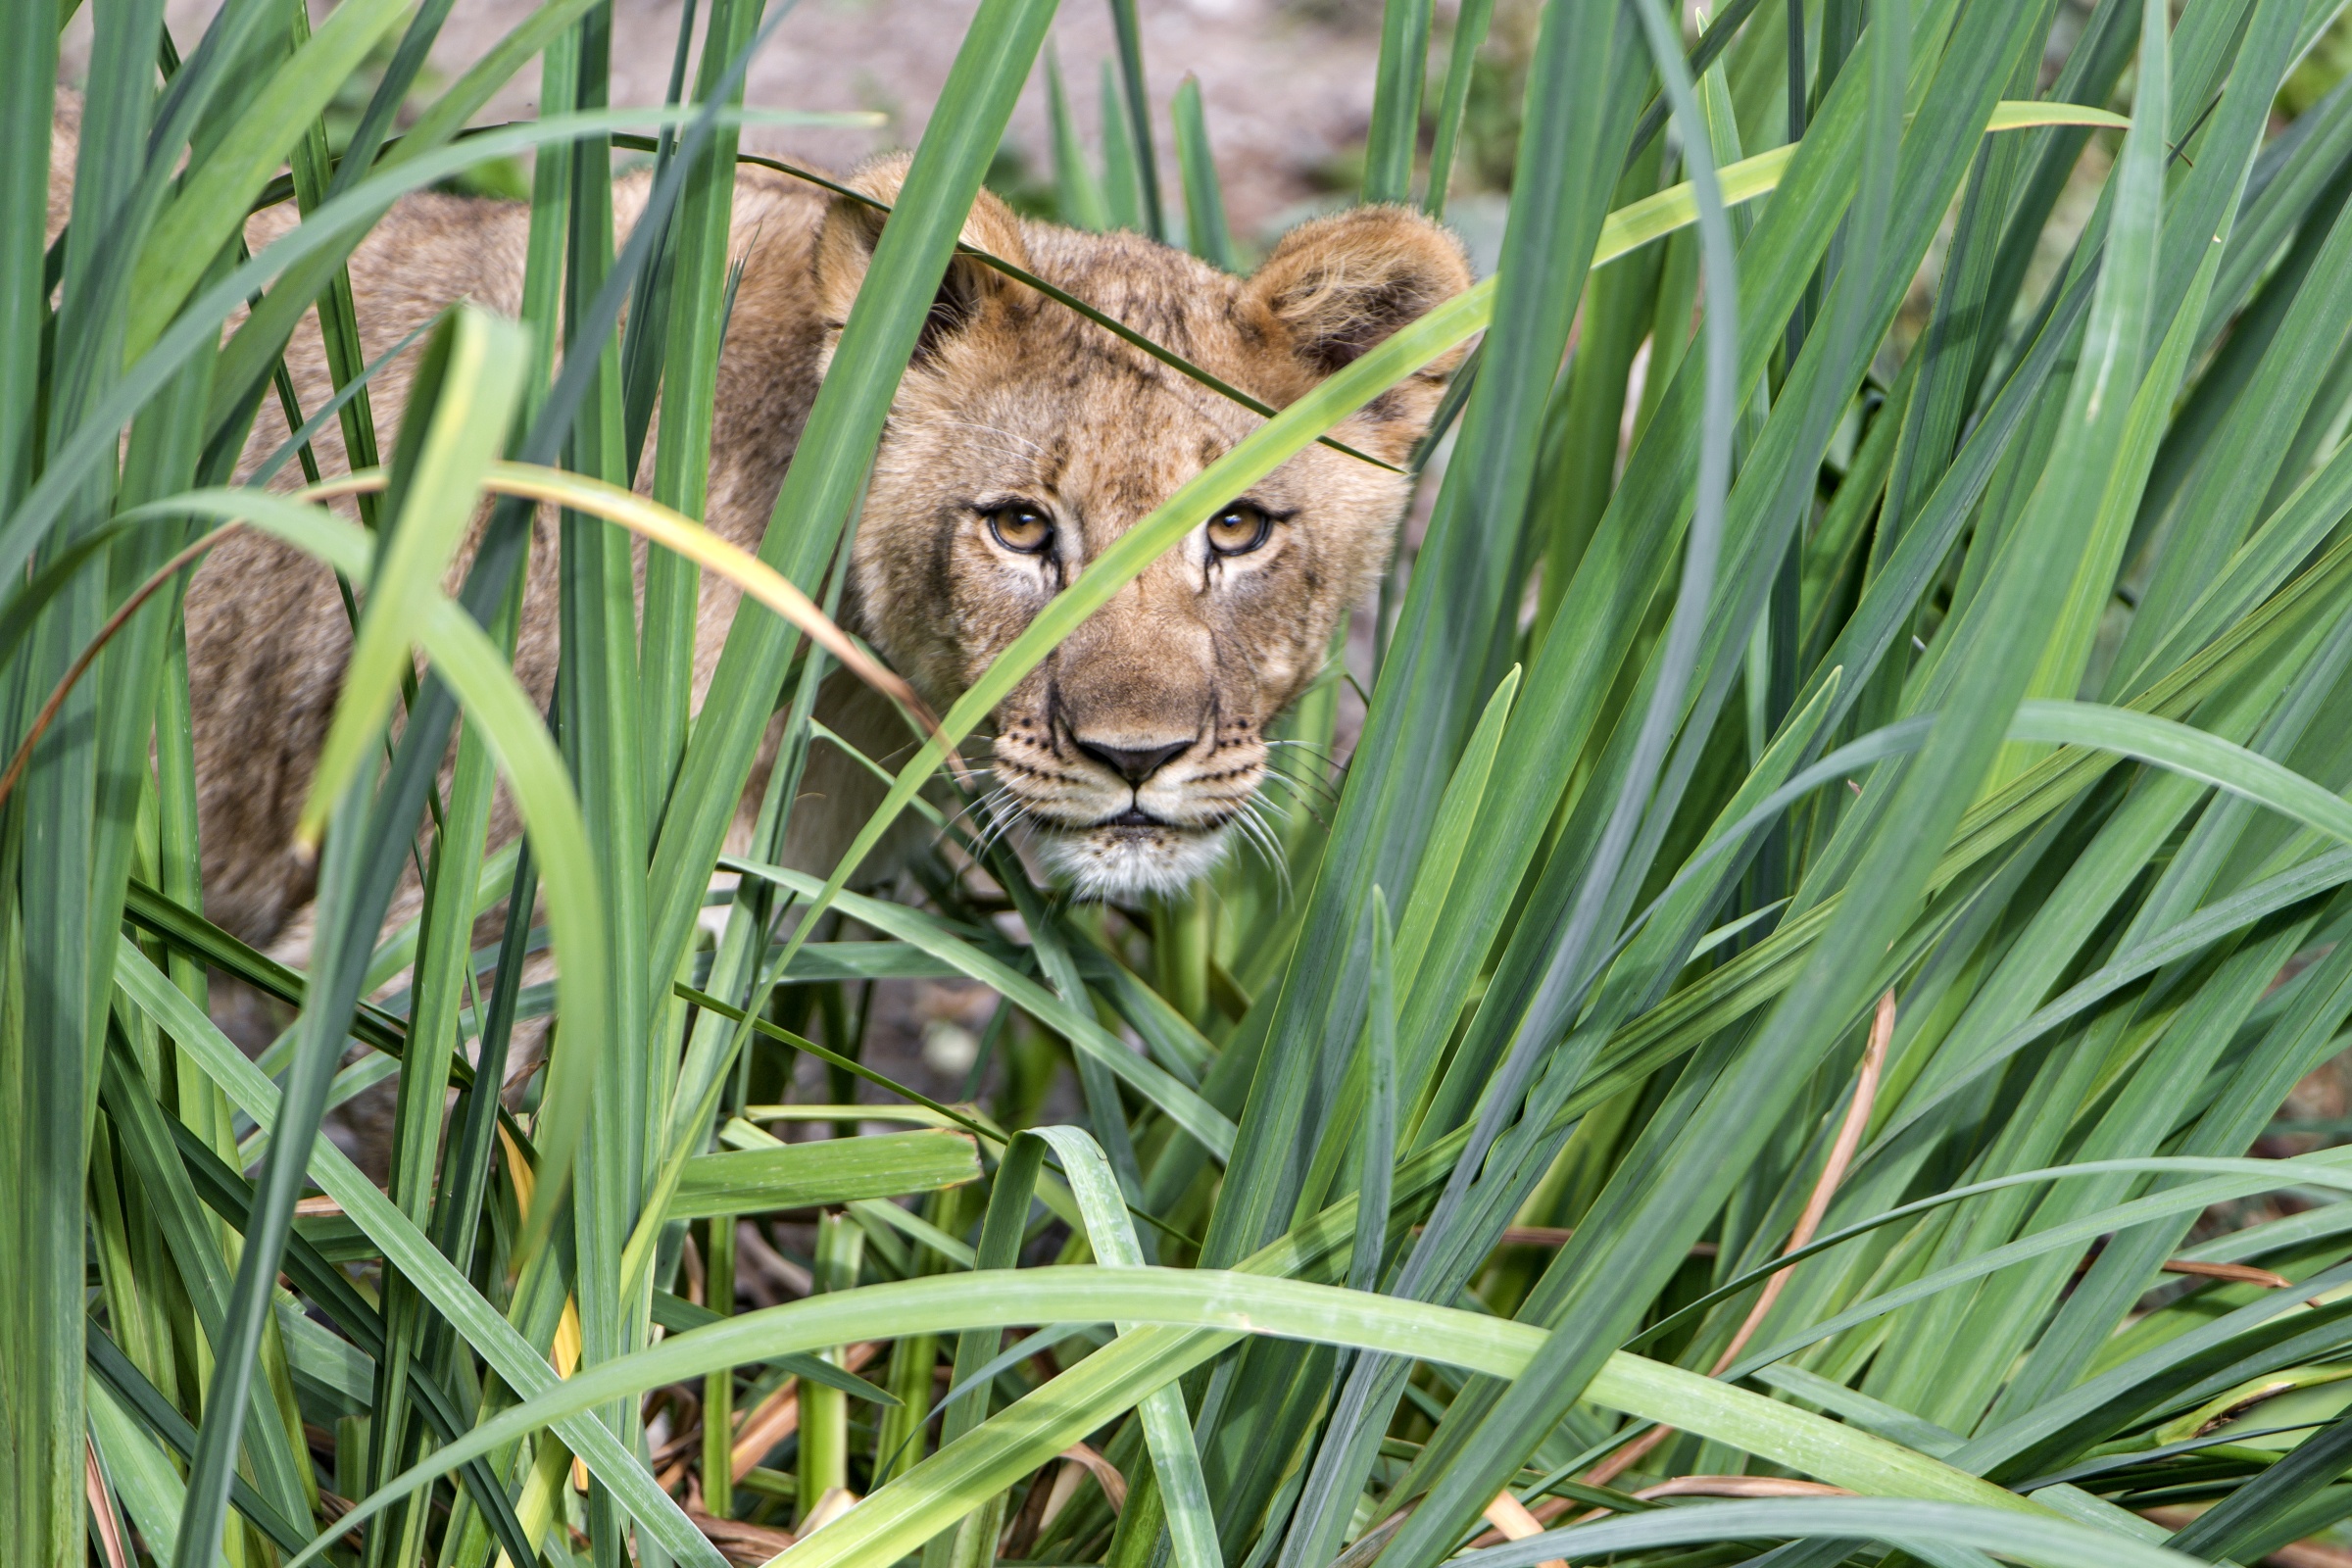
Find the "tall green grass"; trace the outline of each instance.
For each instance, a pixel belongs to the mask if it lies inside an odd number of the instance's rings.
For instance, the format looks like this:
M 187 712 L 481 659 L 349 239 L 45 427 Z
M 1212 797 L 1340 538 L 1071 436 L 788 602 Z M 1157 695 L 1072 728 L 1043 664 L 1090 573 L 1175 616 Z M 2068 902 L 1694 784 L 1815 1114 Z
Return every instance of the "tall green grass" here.
M 60 9 L 0 11 L 0 1139 L 7 1178 L 1 1556 L 26 1564 L 701 1563 L 844 1564 L 1423 1568 L 1435 1563 L 2132 1564 L 2247 1561 L 2351 1519 L 2352 1176 L 2338 1126 L 2277 1120 L 2352 1017 L 2352 87 L 2278 96 L 2340 9 L 2276 0 L 1922 0 L 1730 6 L 1695 39 L 1649 0 L 1547 0 L 1533 41 L 1499 270 L 1279 414 L 1098 560 L 950 713 L 830 880 L 776 866 L 827 661 L 792 589 L 838 609 L 838 564 L 898 381 L 1018 97 L 1043 74 L 1064 220 L 1140 228 L 1236 266 L 1202 96 L 1117 1 L 1098 147 L 1081 136 L 1035 0 L 982 0 L 878 248 L 761 545 L 763 603 L 737 618 L 706 707 L 689 711 L 698 560 L 654 548 L 633 609 L 630 484 L 690 517 L 704 506 L 745 65 L 786 12 L 752 0 L 684 7 L 668 106 L 610 105 L 610 0 L 548 0 L 473 70 L 403 119 L 448 2 L 224 0 L 200 39 L 168 37 L 153 0 L 98 0 L 69 230 L 42 244 Z M 1426 452 L 1427 519 L 1368 638 L 1377 667 L 1329 674 L 1284 720 L 1283 826 L 1184 898 L 1135 909 L 1071 905 L 997 846 L 972 880 L 960 822 L 919 853 L 906 903 L 847 890 L 848 869 L 1054 642 L 1220 504 L 1400 378 L 1483 331 Z M 332 564 L 363 608 L 312 808 L 320 892 L 308 970 L 287 970 L 204 921 L 180 598 L 201 547 L 239 520 Z M 291 331 L 316 306 L 356 463 L 392 413 L 371 405 L 345 259 L 397 196 L 519 150 L 535 152 L 524 320 L 456 309 L 436 326 L 363 521 L 229 483 Z M 1427 0 L 1389 0 L 1363 194 L 1445 210 L 1491 6 L 1466 4 L 1446 36 Z M 873 980 L 975 980 L 1003 999 L 962 1100 L 928 1101 L 862 1060 Z M 535 711 L 508 665 L 533 498 L 560 501 L 564 647 L 554 711 Z M 389 1081 L 396 1128 L 382 1190 L 318 1133 L 329 1105 Z M 274 998 L 298 1021 L 258 1066 L 208 1016 L 214 976 Z M 648 216 L 614 246 L 613 138 L 652 135 Z M 721 845 L 776 710 L 788 722 L 749 857 Z M 514 1109 L 500 1102 L 518 1020 L 553 1011 L 548 1066 Z M 502 83 L 536 61 L 544 118 L 460 139 Z M 277 200 L 304 221 L 248 258 L 242 217 Z M 775 1247 L 798 1253 L 807 1298 L 760 1308 Z M 323 116 L 381 73 L 336 162 Z M 530 823 L 518 849 L 487 837 L 501 781 Z M 486 499 L 487 535 L 454 597 L 444 569 Z M 1065 1071 L 1087 1125 L 1030 1127 Z M 1369 705 L 1345 764 L 1331 757 L 1348 679 Z M 388 936 L 384 911 L 414 858 L 423 911 Z M 524 986 L 543 894 L 555 986 Z M 736 878 L 716 938 L 700 923 L 718 870 Z

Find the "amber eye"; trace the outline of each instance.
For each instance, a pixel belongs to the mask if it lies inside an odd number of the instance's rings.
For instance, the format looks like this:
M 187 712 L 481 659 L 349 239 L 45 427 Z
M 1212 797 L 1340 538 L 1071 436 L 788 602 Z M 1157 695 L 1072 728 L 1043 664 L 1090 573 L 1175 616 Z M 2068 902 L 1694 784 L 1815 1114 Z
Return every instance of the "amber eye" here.
M 1247 503 L 1235 503 L 1211 517 L 1206 528 L 1207 541 L 1213 553 L 1221 557 L 1246 555 L 1261 547 L 1269 538 L 1273 520 L 1257 507 Z
M 997 542 L 1007 550 L 1026 555 L 1042 554 L 1050 548 L 1054 535 L 1054 525 L 1050 518 L 1037 509 L 1025 504 L 1009 504 L 993 509 L 986 514 L 990 531 Z

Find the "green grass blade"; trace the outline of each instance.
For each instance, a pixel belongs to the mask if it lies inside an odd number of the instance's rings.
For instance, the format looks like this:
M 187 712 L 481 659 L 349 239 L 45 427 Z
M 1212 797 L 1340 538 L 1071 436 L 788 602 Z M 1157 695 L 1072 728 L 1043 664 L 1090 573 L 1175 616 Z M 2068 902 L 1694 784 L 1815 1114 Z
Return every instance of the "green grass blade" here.
M 1879 1131 L 1878 1144 L 1863 1158 L 1899 1136 L 1920 1119 L 2034 1040 L 2134 981 L 2196 953 L 2273 913 L 2339 885 L 2352 871 L 2352 858 L 2337 852 L 2249 885 L 2174 926 L 2151 935 L 2113 957 L 2014 1026 L 1946 1083 L 1909 1102 Z
M 2122 455 L 2095 515 L 2090 543 L 2078 566 L 2066 606 L 2029 692 L 2034 697 L 2066 698 L 2082 690 L 2127 540 L 2132 514 L 2136 511 L 2164 422 L 2174 405 L 2186 362 L 2193 319 L 2218 264 L 2219 252 L 2211 245 L 2193 285 L 2188 308 L 2178 314 L 2156 350 L 2120 435 Z M 2029 751 L 2005 759 L 2007 771 L 2021 771 L 2034 760 Z
M 1588 282 L 1577 347 L 1566 375 L 1565 397 L 1555 396 L 1534 506 L 1548 517 L 1537 616 L 1530 641 L 1540 647 L 1604 508 L 1615 480 L 1629 372 L 1649 329 L 1664 248 L 1605 266 L 1596 265 Z M 1617 189 L 1620 201 L 1645 198 L 1655 189 L 1658 170 L 1655 155 L 1640 155 Z M 1631 216 L 1625 206 L 1611 217 Z
M 1106 59 L 1101 66 L 1099 88 L 1099 110 L 1103 161 L 1102 181 L 1107 228 L 1145 231 L 1141 191 L 1143 175 L 1138 161 L 1129 120 L 1113 64 Z
M 8 156 L 0 162 L 0 208 L 6 214 L 6 246 L 0 253 L 0 431 L 7 435 L 0 452 L 0 506 L 13 507 L 31 479 L 37 451 L 27 439 L 34 429 L 39 404 L 40 338 L 45 305 L 43 222 L 49 178 L 50 108 L 55 88 L 57 32 L 50 19 L 24 7 L 9 15 L 0 60 L 4 60 Z
M 1455 16 L 1430 159 L 1424 209 L 1433 219 L 1444 216 L 1478 56 L 1491 24 L 1494 0 L 1464 0 Z
M 1223 1559 L 1189 1415 L 1181 1390 L 1169 1385 L 1145 1396 L 1140 1408 L 1157 1490 L 1164 1506 L 1177 1568 L 1220 1568 Z M 1116 1268 L 1141 1268 L 1145 1260 L 1117 1182 L 1099 1146 L 1080 1129 L 1049 1125 L 1029 1135 L 1042 1139 L 1054 1150 L 1085 1220 L 1088 1239 L 1100 1263 Z
M 1945 1560 L 1952 1545 L 1973 1546 L 2052 1568 L 2188 1568 L 2201 1559 L 2097 1527 L 2052 1517 L 2025 1517 L 2006 1509 L 1954 1503 L 1825 1498 L 1817 1500 L 1734 1502 L 1697 1510 L 1673 1510 L 1543 1533 L 1506 1545 L 1466 1554 L 1461 1560 L 1478 1568 L 1525 1568 L 1562 1552 L 1602 1553 L 1719 1542 L 1833 1537 L 1840 1544 L 1866 1538 L 1916 1550 L 1928 1562 Z
M 422 617 L 460 543 L 483 473 L 503 449 L 520 390 L 522 336 L 507 322 L 478 311 L 461 310 L 450 317 L 428 348 L 415 384 L 419 405 L 434 416 L 394 475 L 400 514 L 377 556 L 335 714 L 328 730 L 297 835 L 315 847 L 330 804 L 342 794 L 375 738 L 408 665 L 407 631 Z
M 86 696 L 61 711 L 68 735 L 46 738 L 10 808 L 1 814 L 0 958 L 14 1004 L 0 1004 L 0 1076 L 24 1111 L 0 1145 L 18 1187 L 6 1234 L 13 1257 L 7 1309 L 12 1345 L 4 1377 L 11 1465 L 1 1525 L 8 1551 L 30 1561 L 78 1561 L 84 1556 L 82 1339 L 85 1258 L 86 1106 L 95 1090 L 94 1049 L 105 1022 L 89 1014 L 93 807 L 97 788 L 92 711 Z M 30 220 L 10 237 L 4 276 L 16 312 L 6 327 L 5 398 L 15 421 L 0 436 L 10 446 L 4 501 L 13 504 L 31 477 L 43 444 L 41 403 L 75 393 L 39 372 L 48 295 L 37 228 Z M 61 676 L 100 620 L 96 585 L 86 576 L 37 620 L 24 661 L 9 669 L 0 715 L 12 744 L 39 692 Z M 8 21 L 10 128 L 18 129 L 54 96 L 55 34 L 28 40 L 24 33 L 54 25 L 45 7 Z M 47 182 L 48 130 L 39 125 L 7 149 L 11 207 L 30 207 L 32 181 Z M 118 29 L 139 47 L 137 19 L 127 14 L 93 26 L 92 67 L 104 71 Z M 82 488 L 80 526 L 96 524 L 114 475 Z M 128 104 L 133 124 L 120 142 L 124 165 L 152 90 L 143 76 Z M 76 186 L 75 199 L 87 225 L 97 202 Z M 92 111 L 103 117 L 109 95 L 101 87 Z M 96 163 L 85 141 L 83 168 Z
M 2011 732 L 2021 738 L 2115 751 L 2215 785 L 2296 819 L 2328 835 L 2352 843 L 2352 808 L 2340 796 L 2261 755 L 2185 725 L 2154 715 L 2086 703 L 2037 701 L 2021 704 Z
M 1955 1463 L 2022 1478 L 2043 1469 L 2051 1455 L 2079 1455 L 2086 1446 L 2084 1435 L 2114 1432 L 2118 1418 L 2128 1421 L 2180 1395 L 2193 1404 L 2235 1384 L 2234 1366 L 2243 1358 L 2266 1370 L 2295 1363 L 2302 1340 L 2341 1341 L 2344 1331 L 2331 1312 L 2316 1329 L 2297 1335 L 2301 1323 L 2277 1321 L 2295 1304 L 2278 1292 L 2225 1312 L 2127 1357 L 2023 1416 L 1978 1436 L 1951 1455 Z M 2340 1265 L 2310 1277 L 2320 1291 L 2342 1283 L 2347 1271 Z
M 1750 1352 L 1737 1365 L 1749 1369 L 1780 1360 L 1822 1339 L 2027 1258 L 2079 1246 L 2096 1235 L 2165 1214 L 2192 1212 L 2199 1206 L 2244 1191 L 2243 1182 L 2264 1183 L 2275 1178 L 2258 1167 L 2268 1162 L 2208 1160 L 2188 1157 L 2167 1161 L 2165 1169 L 2254 1169 L 2257 1173 L 2243 1178 L 2228 1177 L 2172 1189 L 2034 1232 L 2025 1239 L 1979 1252 L 1965 1260 L 1922 1276 L 1900 1288 L 1861 1301 L 1832 1317 Z M 2330 1189 L 2346 1185 L 2343 1171 L 2306 1166 L 2314 1172 L 2304 1178 Z M 2093 1174 L 2109 1166 L 2134 1168 L 2144 1161 L 2100 1161 L 2075 1167 L 2077 1174 Z
M 813 1385 L 800 1390 L 800 1438 L 797 1461 L 797 1521 L 805 1534 L 809 1528 L 808 1519 L 826 1495 L 848 1486 L 847 1397 L 831 1386 Z M 865 1237 L 847 1214 L 827 1212 L 818 1216 L 811 1282 L 818 1293 L 839 1293 L 855 1288 L 860 1272 Z M 837 1345 L 818 1350 L 819 1357 L 841 1357 L 845 1348 Z
M 2177 1548 L 2208 1556 L 2253 1555 L 2313 1532 L 2314 1527 L 2304 1522 L 2316 1501 L 2323 1510 L 2330 1506 L 2320 1493 L 2341 1471 L 2346 1435 L 2341 1418 L 2300 1444 L 2280 1462 L 2259 1475 L 2174 1538 Z
M 231 1276 L 186 1179 L 162 1111 L 120 1034 L 112 1034 L 101 1097 L 127 1172 L 139 1182 L 144 1205 L 151 1209 L 187 1290 L 187 1298 L 208 1340 L 222 1344 Z M 271 1508 L 280 1516 L 300 1517 L 311 1510 L 293 1449 L 265 1386 L 252 1389 L 243 1454 Z
M 602 1036 L 603 1057 L 588 1088 L 581 1139 L 596 1151 L 569 1185 L 572 1231 L 571 1287 L 583 1366 L 625 1354 L 644 1340 L 638 1292 L 624 1279 L 626 1243 L 643 1205 L 651 1134 L 665 1112 L 650 1036 L 656 998 L 666 1000 L 646 974 L 644 867 L 648 844 L 645 745 L 640 725 L 637 622 L 629 535 L 598 515 L 567 508 L 559 514 L 559 660 L 554 706 L 565 762 L 578 796 L 607 915 L 597 961 L 609 977 L 611 1019 Z M 564 277 L 565 360 L 558 389 L 532 435 L 553 435 L 563 419 L 564 467 L 617 486 L 630 482 L 624 362 L 618 334 L 620 302 L 652 288 L 673 208 L 650 201 L 627 244 L 635 275 L 615 257 L 615 216 L 609 141 L 592 136 L 571 154 Z M 601 7 L 582 17 L 575 52 L 573 101 L 585 109 L 602 108 L 609 97 L 612 12 Z M 625 1559 L 623 1513 L 611 1488 L 590 1487 L 586 1519 L 599 1568 L 619 1568 Z M 617 1442 L 634 1438 L 633 1411 L 614 1403 L 596 1413 Z M 662 181 L 674 193 L 686 169 L 674 162 Z M 561 409 L 564 388 L 578 388 L 570 411 Z
M 1382 1250 L 1390 1207 L 1391 1176 L 1396 1160 L 1397 1118 L 1396 1013 L 1396 964 L 1386 896 L 1375 887 L 1370 914 L 1373 923 L 1372 993 L 1369 1004 L 1369 1113 L 1364 1132 L 1362 1175 L 1358 1187 L 1358 1225 L 1348 1281 L 1350 1288 L 1367 1291 L 1377 1289 L 1383 1263 Z
M 338 269 L 319 298 L 316 314 L 331 381 L 354 382 L 365 361 L 349 266 Z M 326 198 L 335 171 L 330 169 L 327 128 L 322 116 L 311 122 L 288 157 L 289 176 L 299 209 L 306 213 Z M 337 409 L 348 467 L 375 466 L 380 458 L 371 403 L 363 384 Z M 292 427 L 296 396 L 290 371 L 282 366 L 273 375 L 282 414 Z M 300 53 L 312 38 L 310 19 L 306 10 L 290 17 L 293 47 Z M 358 500 L 363 520 L 372 528 L 379 526 L 376 496 Z M 303 456 L 306 475 L 316 480 L 317 454 L 306 447 Z M 364 168 L 372 153 L 361 153 L 352 160 Z
M 870 1136 L 706 1154 L 689 1159 L 666 1213 L 672 1220 L 847 1203 L 855 1200 L 932 1191 L 975 1180 L 980 1175 L 972 1139 L 964 1133 L 942 1130 Z
M 675 213 L 661 377 L 662 433 L 655 455 L 653 498 L 691 518 L 704 515 L 720 347 L 725 319 L 737 132 L 725 124 L 714 130 Z M 688 721 L 697 575 L 689 564 L 665 551 L 649 554 L 644 597 L 641 668 L 646 799 L 657 814 L 668 796 L 671 776 L 684 750 Z M 742 0 L 712 0 L 696 92 L 706 99 L 723 79 L 723 64 L 740 57 L 752 41 L 761 7 Z M 729 102 L 740 103 L 742 87 L 737 83 Z
M 1187 243 L 1192 252 L 1220 270 L 1231 272 L 1240 270 L 1226 218 L 1222 193 L 1209 144 L 1198 77 L 1189 74 L 1181 80 L 1172 103 L 1175 143 L 1185 195 Z
M 339 184 L 354 181 L 375 161 L 394 129 L 403 107 L 425 68 L 427 57 L 455 4 L 455 0 L 426 0 L 416 8 L 382 76 L 368 100 L 359 124 L 353 129 L 335 176 Z
M 197 1432 L 103 1332 L 92 1331 L 88 1343 L 90 1367 L 103 1394 L 91 1401 L 93 1425 L 101 1431 L 129 1429 L 128 1417 L 133 1415 L 182 1459 L 194 1455 Z M 167 1551 L 176 1540 L 180 1503 L 185 1489 L 177 1472 L 158 1453 L 154 1458 L 157 1483 L 169 1478 L 168 1488 L 157 1485 L 152 1515 L 135 1509 L 143 1533 L 155 1525 L 150 1541 Z M 276 1511 L 242 1476 L 232 1480 L 232 1498 L 240 1514 L 251 1521 L 285 1551 L 299 1550 L 306 1540 L 300 1529 Z
M 1145 234 L 1164 242 L 1170 237 L 1160 189 L 1150 107 L 1152 101 L 1146 79 L 1136 0 L 1108 0 L 1118 50 L 1119 81 L 1125 115 L 1140 221 Z
M 1046 53 L 1049 115 L 1053 143 L 1053 159 L 1060 220 L 1083 230 L 1098 232 L 1113 227 L 1102 186 L 1089 166 L 1066 93 L 1056 51 L 1049 44 Z
M 1384 9 L 1371 122 L 1367 137 L 1362 198 L 1367 203 L 1404 203 L 1410 199 L 1413 167 L 1422 120 L 1422 99 L 1432 23 L 1430 0 L 1387 0 Z M 1442 175 L 1433 175 L 1433 188 L 1444 182 Z
M 1400 999 L 1408 996 L 1477 817 L 1498 746 L 1519 686 L 1521 669 L 1515 665 L 1495 688 L 1454 769 L 1434 819 L 1429 843 L 1406 905 L 1403 921 L 1395 936 L 1395 982 Z
M 975 1254 L 975 1270 L 1007 1270 L 1017 1264 L 1047 1145 L 1040 1139 L 1014 1139 L 1007 1145 L 995 1176 Z M 992 1380 L 980 1373 L 1002 1342 L 1002 1334 L 959 1324 L 949 1397 L 942 1400 L 941 1441 L 943 1447 L 978 1428 L 989 1418 Z M 993 1562 L 1005 1499 L 1000 1487 L 975 1498 L 976 1516 L 962 1520 L 953 1530 L 932 1535 L 923 1544 L 923 1568 Z

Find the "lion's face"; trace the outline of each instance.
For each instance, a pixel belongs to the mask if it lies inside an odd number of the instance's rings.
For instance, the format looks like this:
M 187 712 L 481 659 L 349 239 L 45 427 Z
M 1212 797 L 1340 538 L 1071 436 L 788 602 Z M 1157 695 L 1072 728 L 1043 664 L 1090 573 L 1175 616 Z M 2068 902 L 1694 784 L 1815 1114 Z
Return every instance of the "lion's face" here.
M 1250 812 L 1268 761 L 1267 725 L 1323 665 L 1338 618 L 1380 571 L 1408 490 L 1402 474 L 1317 444 L 1224 505 L 1080 627 L 999 707 L 992 759 L 1001 806 L 1034 829 L 1048 865 L 1089 897 L 1174 891 L 1210 866 Z M 896 665 L 942 706 L 971 684 L 1049 601 L 1143 517 L 1264 421 L 1050 300 L 960 260 L 892 412 L 856 541 L 854 583 L 862 629 Z M 1438 226 L 1397 210 L 1367 209 L 1308 225 L 1288 238 L 1253 278 L 1240 279 L 1144 239 L 1020 224 L 986 197 L 965 234 L 1273 406 L 1280 406 L 1469 282 L 1457 244 Z M 1400 466 L 1426 426 L 1441 389 L 1443 367 L 1396 388 L 1332 433 L 1357 450 Z M 837 321 L 871 245 L 873 222 L 837 207 L 819 250 L 820 290 Z M 895 193 L 895 169 L 883 169 L 876 194 Z

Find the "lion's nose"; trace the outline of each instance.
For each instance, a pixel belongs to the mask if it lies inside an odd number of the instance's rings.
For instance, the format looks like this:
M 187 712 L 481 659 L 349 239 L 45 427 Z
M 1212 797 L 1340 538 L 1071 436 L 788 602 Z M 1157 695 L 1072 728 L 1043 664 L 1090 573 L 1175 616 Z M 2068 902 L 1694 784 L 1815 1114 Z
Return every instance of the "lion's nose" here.
M 1111 770 L 1133 786 L 1140 786 L 1162 766 L 1190 749 L 1195 742 L 1190 738 L 1169 744 L 1138 748 L 1118 747 L 1095 743 L 1074 735 L 1071 739 L 1081 752 Z

